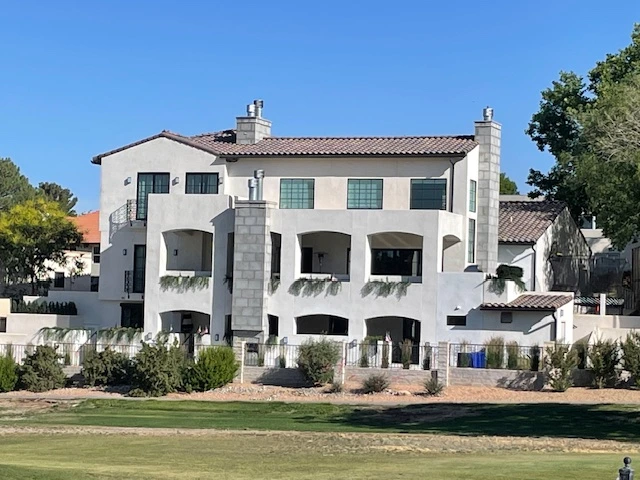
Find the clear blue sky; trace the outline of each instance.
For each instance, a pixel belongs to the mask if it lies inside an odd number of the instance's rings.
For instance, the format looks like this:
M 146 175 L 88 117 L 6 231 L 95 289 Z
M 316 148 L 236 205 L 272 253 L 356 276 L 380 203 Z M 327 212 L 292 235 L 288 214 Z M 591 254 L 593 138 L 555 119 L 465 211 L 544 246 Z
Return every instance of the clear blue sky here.
M 305 1 L 135 1 L 113 0 L 106 2 L 0 0 L 0 67 L 0 156 L 11 157 L 33 183 L 52 180 L 72 189 L 78 197 L 81 212 L 99 207 L 99 167 L 89 163 L 92 156 L 166 129 L 191 134 L 233 127 L 235 119 L 254 98 L 265 99 L 264 115 L 273 121 L 273 135 L 312 136 L 470 134 L 485 105 L 495 107 L 495 118 L 503 124 L 502 168 L 526 191 L 525 181 L 529 167 L 547 170 L 553 160 L 537 150 L 524 131 L 540 100 L 540 91 L 554 80 L 561 69 L 585 73 L 596 61 L 628 44 L 633 21 L 640 21 L 639 0 L 597 1 L 593 0 L 483 1 Z

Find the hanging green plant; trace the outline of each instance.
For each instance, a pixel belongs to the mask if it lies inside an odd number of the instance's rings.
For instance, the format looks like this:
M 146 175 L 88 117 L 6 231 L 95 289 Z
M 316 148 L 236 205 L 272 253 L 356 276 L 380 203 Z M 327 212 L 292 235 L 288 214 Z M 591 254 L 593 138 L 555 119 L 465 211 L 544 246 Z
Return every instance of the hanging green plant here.
M 52 340 L 58 342 L 64 342 L 70 334 L 82 331 L 87 331 L 83 328 L 75 328 L 53 327 L 42 327 L 38 332 L 42 339 L 46 341 Z
M 373 293 L 377 297 L 387 297 L 393 293 L 398 298 L 406 296 L 408 288 L 411 283 L 412 282 L 406 281 L 395 282 L 397 281 L 391 281 L 387 278 L 386 280 L 371 280 L 365 284 L 361 290 L 362 296 L 367 296 Z
M 522 279 L 523 273 L 523 269 L 520 267 L 502 264 L 496 269 L 496 275 L 491 277 L 489 287 L 489 291 L 498 295 L 500 295 L 505 291 L 507 281 L 513 281 L 519 292 L 523 292 L 526 289 L 524 281 Z
M 231 275 L 225 275 L 223 282 L 227 287 L 230 294 L 234 293 L 233 292 L 233 276 Z
M 163 291 L 170 289 L 175 290 L 181 293 L 190 290 L 199 290 L 209 287 L 209 277 L 203 276 L 176 276 L 166 275 L 160 278 L 160 286 Z
M 112 328 L 102 329 L 97 331 L 96 336 L 98 342 L 103 341 L 107 342 L 114 341 L 117 343 L 125 340 L 130 343 L 133 341 L 137 334 L 141 334 L 143 330 L 142 328 L 120 327 L 114 327 Z
M 280 280 L 281 279 L 272 277 L 269 282 L 268 291 L 269 294 L 273 294 L 279 288 L 280 284 Z
M 334 277 L 328 277 L 324 278 L 298 278 L 290 286 L 289 291 L 292 295 L 297 296 L 301 294 L 305 296 L 317 296 L 326 289 L 326 295 L 335 295 L 341 291 L 342 286 L 342 282 Z

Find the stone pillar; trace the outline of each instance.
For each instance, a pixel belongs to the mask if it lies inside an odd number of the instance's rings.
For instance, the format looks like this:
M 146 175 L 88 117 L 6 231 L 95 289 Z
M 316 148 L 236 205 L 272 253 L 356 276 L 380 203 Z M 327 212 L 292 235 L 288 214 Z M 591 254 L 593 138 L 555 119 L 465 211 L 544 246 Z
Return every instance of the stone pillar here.
M 476 247 L 476 262 L 482 271 L 493 274 L 497 266 L 498 250 L 499 193 L 500 173 L 501 125 L 493 120 L 491 109 L 485 109 L 484 120 L 475 122 L 475 139 L 479 146 L 478 185 L 477 192 L 477 205 L 478 209 L 476 230 L 477 234 Z
M 447 342 L 438 342 L 438 349 L 436 361 L 436 367 L 438 374 L 438 380 L 441 384 L 445 386 L 449 386 L 449 362 L 450 344 Z
M 271 253 L 270 212 L 274 205 L 272 202 L 247 200 L 235 202 L 235 214 L 234 255 L 232 309 L 232 323 L 233 337 L 253 341 L 263 342 L 267 321 L 268 288 L 271 272 Z

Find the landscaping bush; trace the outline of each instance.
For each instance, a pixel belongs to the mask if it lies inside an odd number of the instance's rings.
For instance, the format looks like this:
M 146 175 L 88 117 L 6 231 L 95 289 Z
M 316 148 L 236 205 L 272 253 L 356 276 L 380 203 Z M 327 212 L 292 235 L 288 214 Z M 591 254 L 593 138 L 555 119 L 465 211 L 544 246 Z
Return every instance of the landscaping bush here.
M 328 393 L 341 393 L 345 390 L 343 384 L 335 381 L 333 381 L 330 385 L 328 391 Z
M 365 394 L 384 392 L 388 387 L 389 389 L 390 383 L 386 375 L 382 374 L 372 374 L 365 379 L 362 384 L 362 389 Z
M 628 371 L 632 378 L 635 382 L 636 386 L 640 386 L 640 333 L 636 332 L 628 334 L 624 342 L 621 343 L 621 347 L 623 355 L 623 359 L 624 369 Z
M 506 348 L 507 350 L 507 368 L 511 370 L 519 369 L 520 365 L 520 354 L 519 356 L 520 350 L 519 345 L 516 341 L 512 341 L 507 344 Z
M 334 376 L 334 367 L 341 357 L 340 344 L 324 339 L 318 341 L 310 340 L 299 347 L 298 360 L 298 367 L 308 380 L 316 385 L 328 383 L 332 381 Z
M 582 340 L 576 342 L 573 348 L 575 350 L 577 358 L 577 368 L 582 370 L 587 368 L 588 350 L 588 345 L 586 341 Z
M 462 368 L 466 368 L 471 366 L 471 358 L 469 352 L 468 353 L 469 347 L 469 343 L 466 341 L 462 341 L 460 344 L 460 350 L 457 355 L 457 367 Z
M 607 386 L 614 386 L 617 380 L 618 352 L 617 344 L 611 340 L 598 340 L 588 351 L 588 358 L 591 364 L 591 369 L 594 376 L 594 386 L 597 388 L 603 388 Z
M 578 359 L 576 350 L 569 350 L 569 346 L 557 344 L 552 348 L 547 350 L 545 358 L 546 368 L 546 372 L 549 384 L 554 392 L 564 392 L 573 385 L 572 374 L 577 365 Z
M 49 346 L 37 346 L 34 352 L 26 356 L 23 364 L 19 369 L 19 386 L 24 389 L 34 392 L 41 392 L 64 387 L 66 382 L 66 378 L 59 361 L 61 358 L 53 347 Z
M 442 393 L 444 389 L 444 385 L 438 382 L 437 377 L 432 377 L 424 382 L 424 387 L 427 394 L 433 396 L 437 396 Z
M 83 363 L 82 374 L 85 380 L 85 383 L 92 386 L 97 385 L 125 385 L 131 383 L 132 366 L 132 362 L 126 355 L 119 353 L 108 348 L 99 353 L 92 350 L 87 353 Z
M 413 344 L 411 340 L 405 339 L 401 344 L 401 362 L 403 366 L 403 369 L 409 369 L 411 364 L 412 352 Z
M 27 303 L 22 300 L 12 300 L 11 312 L 16 313 L 52 314 L 69 315 L 77 315 L 77 308 L 74 302 L 33 302 Z
M 0 358 L 0 392 L 7 392 L 12 391 L 15 389 L 18 379 L 18 368 L 12 356 L 6 355 L 1 357 Z
M 162 396 L 180 389 L 186 386 L 183 379 L 188 376 L 188 363 L 182 350 L 175 344 L 171 346 L 161 343 L 154 345 L 142 342 L 142 349 L 138 352 L 133 361 L 132 378 L 135 390 L 139 390 L 147 396 Z
M 539 346 L 535 345 L 530 348 L 530 352 L 528 356 L 529 362 L 529 366 L 530 370 L 536 372 L 540 370 L 540 364 L 541 350 Z
M 498 369 L 503 368 L 504 360 L 504 351 L 505 345 L 503 337 L 492 337 L 484 344 L 486 353 L 486 368 L 491 369 Z
M 240 366 L 231 347 L 217 347 L 207 348 L 201 351 L 195 363 L 190 369 L 189 384 L 195 391 L 206 391 L 218 388 L 232 382 Z

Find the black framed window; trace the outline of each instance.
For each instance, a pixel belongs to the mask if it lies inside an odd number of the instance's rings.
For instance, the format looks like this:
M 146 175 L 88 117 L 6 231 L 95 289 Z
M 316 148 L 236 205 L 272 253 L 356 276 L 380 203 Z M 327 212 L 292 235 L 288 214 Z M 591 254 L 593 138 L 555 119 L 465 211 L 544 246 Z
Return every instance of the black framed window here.
M 446 196 L 447 186 L 447 179 L 411 179 L 411 190 L 410 209 L 417 209 L 446 210 L 447 202 Z
M 98 292 L 99 290 L 99 277 L 97 276 L 91 276 L 90 279 L 90 291 L 93 292 Z
M 466 316 L 447 316 L 447 325 L 450 326 L 466 326 L 467 321 Z
M 418 276 L 422 276 L 422 250 L 418 249 L 372 249 L 372 256 L 371 275 L 389 275 Z
M 121 303 L 121 327 L 132 328 L 144 328 L 144 308 L 142 303 Z
M 7 317 L 0 317 L 0 333 L 6 333 L 7 331 Z
M 473 219 L 469 219 L 468 226 L 468 263 L 475 263 L 475 248 L 476 226 L 476 221 Z
M 470 180 L 469 196 L 469 211 L 474 213 L 476 212 L 477 204 L 477 182 L 474 180 Z
M 297 330 L 297 334 L 336 335 L 348 335 L 348 319 L 346 318 L 329 315 L 310 315 L 306 316 L 296 318 Z
M 512 323 L 513 321 L 513 313 L 511 312 L 501 312 L 500 317 L 501 324 L 502 323 Z
M 347 206 L 348 209 L 382 209 L 383 193 L 383 179 L 348 179 Z
M 148 200 L 148 195 L 152 193 L 158 193 L 165 194 L 169 193 L 170 173 L 138 173 L 137 196 L 136 219 L 139 220 L 147 220 Z
M 268 315 L 268 329 L 269 337 L 278 337 L 279 335 L 279 317 L 277 316 L 272 315 Z
M 217 194 L 218 190 L 219 178 L 218 173 L 186 173 L 186 187 L 185 194 Z
M 284 209 L 314 209 L 314 191 L 315 179 L 281 179 L 280 184 L 280 199 L 279 208 Z
M 55 272 L 54 277 L 54 288 L 64 288 L 65 284 L 65 276 L 64 272 Z
M 145 287 L 146 259 L 146 245 L 134 245 L 134 258 L 133 281 L 133 293 L 144 293 Z
M 101 254 L 99 245 L 97 245 L 92 247 L 92 254 L 93 258 L 92 259 L 93 263 L 98 264 L 100 263 L 100 256 Z

